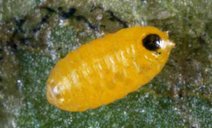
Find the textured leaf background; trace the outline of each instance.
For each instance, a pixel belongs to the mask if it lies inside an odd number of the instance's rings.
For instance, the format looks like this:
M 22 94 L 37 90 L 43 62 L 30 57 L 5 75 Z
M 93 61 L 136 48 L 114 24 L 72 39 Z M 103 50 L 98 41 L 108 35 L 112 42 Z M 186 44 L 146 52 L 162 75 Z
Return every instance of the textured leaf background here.
M 181 0 L 177 1 L 171 0 L 59 0 L 0 0 L 0 128 L 91 128 L 150 128 L 154 127 L 169 128 L 212 128 L 212 25 L 212 0 Z M 152 25 L 157 27 L 164 31 L 169 31 L 170 37 L 176 44 L 176 47 L 171 54 L 169 61 L 162 72 L 151 82 L 137 91 L 128 95 L 128 96 L 109 105 L 101 107 L 97 109 L 79 113 L 64 112 L 48 104 L 45 94 L 45 83 L 50 70 L 58 59 L 65 56 L 68 52 L 78 47 L 84 43 L 108 33 L 114 32 L 124 27 L 129 27 L 136 25 Z

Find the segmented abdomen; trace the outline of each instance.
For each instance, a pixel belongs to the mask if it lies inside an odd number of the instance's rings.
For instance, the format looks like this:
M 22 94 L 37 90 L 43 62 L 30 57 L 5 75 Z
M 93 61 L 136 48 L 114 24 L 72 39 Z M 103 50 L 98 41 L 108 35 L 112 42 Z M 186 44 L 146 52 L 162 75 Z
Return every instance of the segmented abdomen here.
M 60 88 L 57 92 L 63 95 L 61 102 L 65 102 L 63 101 L 66 100 L 66 106 L 80 109 L 87 108 L 94 108 L 99 106 L 103 104 L 106 104 L 122 97 L 133 91 L 138 88 L 138 82 L 136 78 L 141 71 L 141 66 L 137 63 L 136 58 L 136 51 L 135 46 L 132 44 L 127 47 L 115 51 L 109 54 L 97 58 L 93 57 L 92 60 L 88 62 L 83 60 L 78 62 L 77 64 L 73 62 L 73 64 L 69 63 L 71 58 L 66 58 L 62 60 L 61 65 L 63 65 L 61 72 L 62 75 L 65 76 L 62 81 L 58 86 Z M 60 63 L 57 66 L 61 69 Z
M 59 76 L 54 76 L 52 80 L 47 82 L 51 85 L 57 85 L 52 89 L 52 93 L 51 95 L 57 99 L 57 104 L 64 107 L 68 109 L 72 108 L 72 110 L 83 110 L 89 108 L 95 108 L 103 104 L 106 104 L 118 99 L 137 89 L 139 86 L 138 78 L 141 71 L 141 66 L 137 62 L 137 54 L 135 46 L 132 44 L 121 49 L 115 51 L 109 54 L 105 54 L 104 56 L 100 57 L 95 57 L 89 58 L 88 57 L 89 61 L 80 60 L 78 63 L 71 61 L 77 58 L 66 57 L 60 61 L 52 72 L 52 75 L 56 74 Z

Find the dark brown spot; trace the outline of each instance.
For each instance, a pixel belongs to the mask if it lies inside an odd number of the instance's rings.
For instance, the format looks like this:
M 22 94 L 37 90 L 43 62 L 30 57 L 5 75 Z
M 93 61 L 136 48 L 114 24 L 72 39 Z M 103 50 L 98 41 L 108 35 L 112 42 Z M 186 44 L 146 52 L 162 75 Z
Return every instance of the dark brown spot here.
M 147 49 L 151 51 L 155 51 L 160 48 L 160 44 L 161 38 L 160 39 L 159 35 L 155 34 L 150 34 L 148 35 L 142 40 L 143 44 L 143 46 Z

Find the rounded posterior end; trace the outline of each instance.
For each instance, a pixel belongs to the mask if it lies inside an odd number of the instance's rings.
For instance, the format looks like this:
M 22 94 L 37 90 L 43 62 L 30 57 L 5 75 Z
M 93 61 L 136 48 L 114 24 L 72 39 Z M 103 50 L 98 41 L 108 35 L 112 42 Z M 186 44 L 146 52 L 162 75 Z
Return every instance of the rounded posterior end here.
M 57 106 L 63 102 L 63 98 L 61 96 L 61 92 L 59 91 L 61 91 L 58 85 L 55 85 L 53 81 L 48 82 L 50 81 L 47 82 L 46 95 L 47 99 L 49 103 L 54 105 Z
M 46 89 L 46 96 L 49 103 L 52 104 L 54 103 L 53 100 L 54 102 L 56 98 L 52 90 L 52 87 L 50 83 L 48 81 L 47 83 L 46 86 L 47 84 Z

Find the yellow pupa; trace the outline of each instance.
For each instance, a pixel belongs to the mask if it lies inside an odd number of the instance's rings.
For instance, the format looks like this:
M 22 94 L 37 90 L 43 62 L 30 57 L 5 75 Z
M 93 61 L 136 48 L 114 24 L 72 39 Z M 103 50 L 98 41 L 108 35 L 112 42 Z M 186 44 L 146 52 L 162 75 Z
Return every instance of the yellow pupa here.
M 83 45 L 77 49 L 68 53 L 66 57 L 58 61 L 54 68 L 52 70 L 47 81 L 47 98 L 50 103 L 63 110 L 74 112 L 78 112 L 96 108 L 101 106 L 106 105 L 127 95 L 127 94 L 136 90 L 150 81 L 161 71 L 165 64 L 174 45 L 168 38 L 168 34 L 154 27 L 148 26 L 145 27 L 138 26 L 134 27 L 123 29 L 115 33 L 106 35 Z

